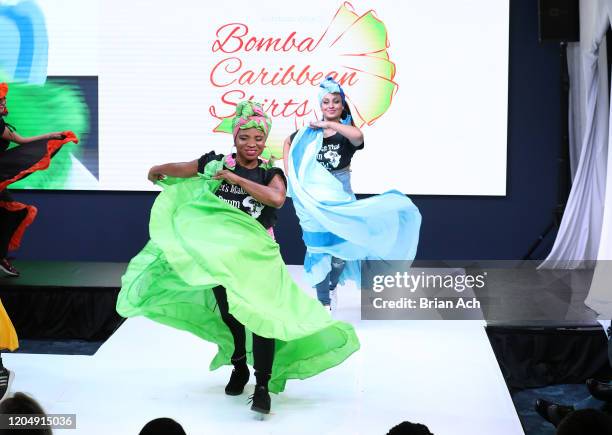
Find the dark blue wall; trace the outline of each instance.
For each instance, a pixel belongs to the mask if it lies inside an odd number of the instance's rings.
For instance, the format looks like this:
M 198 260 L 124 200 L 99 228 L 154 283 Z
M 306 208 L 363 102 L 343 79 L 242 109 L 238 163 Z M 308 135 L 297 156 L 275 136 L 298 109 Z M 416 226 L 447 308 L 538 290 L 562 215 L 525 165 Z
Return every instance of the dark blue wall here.
M 508 146 L 508 184 L 506 197 L 465 197 L 419 196 L 412 197 L 424 216 L 418 259 L 520 259 L 550 222 L 556 201 L 557 159 L 560 136 L 559 47 L 554 44 L 540 45 L 538 41 L 537 4 L 534 0 L 511 0 L 510 35 Z M 39 217 L 29 229 L 17 254 L 19 259 L 105 261 L 128 261 L 147 241 L 147 226 L 149 211 L 156 194 L 129 192 L 40 192 L 16 192 L 15 197 L 39 207 Z M 276 232 L 286 263 L 302 264 L 304 249 L 297 220 L 289 199 L 281 211 Z M 551 247 L 549 239 L 539 254 Z

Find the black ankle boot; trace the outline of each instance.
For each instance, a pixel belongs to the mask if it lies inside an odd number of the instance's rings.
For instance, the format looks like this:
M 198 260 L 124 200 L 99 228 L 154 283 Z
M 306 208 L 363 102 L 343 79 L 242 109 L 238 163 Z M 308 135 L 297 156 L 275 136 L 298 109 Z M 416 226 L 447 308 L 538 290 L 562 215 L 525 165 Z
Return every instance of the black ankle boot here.
M 602 401 L 608 402 L 612 402 L 612 383 L 605 382 L 601 382 L 594 379 L 589 379 L 585 382 L 591 395 L 595 398 Z
M 256 385 L 254 393 L 250 398 L 252 402 L 251 410 L 257 412 L 264 414 L 269 414 L 271 406 L 271 399 L 268 390 L 267 386 L 263 385 Z
M 564 418 L 572 412 L 574 411 L 574 408 L 570 406 L 566 406 L 558 404 L 542 399 L 537 399 L 534 407 L 536 412 L 543 418 L 550 423 L 557 427 Z
M 225 388 L 225 392 L 227 395 L 236 396 L 242 394 L 245 386 L 248 382 L 250 375 L 248 367 L 246 363 L 246 358 L 243 358 L 236 362 L 233 362 L 234 366 L 230 379 L 228 383 Z

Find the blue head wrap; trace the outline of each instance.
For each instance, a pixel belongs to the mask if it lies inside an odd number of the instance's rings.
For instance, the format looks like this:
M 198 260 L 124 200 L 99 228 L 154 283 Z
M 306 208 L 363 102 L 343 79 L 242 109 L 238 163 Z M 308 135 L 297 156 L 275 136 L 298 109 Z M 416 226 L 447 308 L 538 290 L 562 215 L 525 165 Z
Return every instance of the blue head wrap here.
M 336 93 L 340 94 L 342 101 L 343 105 L 346 106 L 345 94 L 343 90 L 339 84 L 331 77 L 328 77 L 320 83 L 320 91 L 318 96 L 319 104 L 321 104 L 324 96 L 330 93 Z
M 341 97 L 342 103 L 345 108 L 348 108 L 346 101 L 345 94 L 340 84 L 335 81 L 332 77 L 328 77 L 320 83 L 320 89 L 318 97 L 319 104 L 322 104 L 323 98 L 328 94 L 333 93 L 338 93 Z M 351 124 L 351 116 L 347 114 L 347 117 L 340 122 L 343 124 Z

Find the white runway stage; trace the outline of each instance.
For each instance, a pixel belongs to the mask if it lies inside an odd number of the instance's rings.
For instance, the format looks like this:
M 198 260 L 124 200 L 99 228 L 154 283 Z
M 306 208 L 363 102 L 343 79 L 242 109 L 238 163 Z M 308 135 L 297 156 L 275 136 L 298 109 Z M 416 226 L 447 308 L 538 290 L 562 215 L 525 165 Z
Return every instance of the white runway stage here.
M 190 334 L 157 324 L 144 318 L 128 319 L 94 356 L 76 356 L 3 354 L 5 365 L 16 373 L 13 391 L 25 391 L 37 398 L 49 413 L 73 413 L 77 415 L 77 430 L 55 431 L 61 434 L 137 434 L 146 422 L 156 417 L 171 417 L 180 422 L 190 435 L 247 433 L 251 435 L 266 434 L 302 434 L 385 435 L 390 427 L 404 420 L 425 423 L 435 435 L 508 435 L 523 434 L 522 428 L 484 330 L 484 323 L 479 321 L 360 321 L 359 292 L 353 287 L 339 288 L 339 308 L 335 317 L 354 323 L 362 348 L 343 364 L 320 375 L 303 381 L 289 381 L 285 393 L 272 396 L 272 414 L 258 422 L 246 402 L 253 389 L 254 376 L 242 397 L 225 396 L 223 390 L 231 369 L 227 367 L 209 373 L 208 366 L 216 347 Z M 294 277 L 300 283 L 301 267 L 289 266 Z

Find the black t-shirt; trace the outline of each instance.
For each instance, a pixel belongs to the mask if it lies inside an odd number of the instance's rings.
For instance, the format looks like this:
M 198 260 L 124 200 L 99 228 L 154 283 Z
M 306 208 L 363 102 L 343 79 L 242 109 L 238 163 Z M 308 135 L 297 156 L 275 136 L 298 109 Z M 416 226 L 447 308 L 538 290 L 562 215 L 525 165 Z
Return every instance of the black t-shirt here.
M 254 198 L 239 185 L 232 185 L 224 180 L 216 192 L 216 195 L 227 203 L 250 215 L 258 221 L 267 229 L 273 226 L 277 219 L 276 208 L 262 204 Z M 286 179 L 281 169 L 275 167 L 267 169 L 260 166 L 252 169 L 244 168 L 236 161 L 235 174 L 239 176 L 262 185 L 268 185 L 276 174 L 280 175 L 286 186 Z M 225 155 L 217 154 L 213 151 L 201 156 L 198 161 L 198 172 L 203 174 L 205 165 L 214 160 L 222 160 Z M 235 160 L 235 154 L 233 156 Z
M 322 145 L 317 155 L 317 161 L 325 167 L 328 171 L 333 171 L 345 168 L 350 165 L 352 157 L 356 151 L 364 148 L 364 143 L 358 146 L 354 146 L 347 138 L 339 133 L 335 133 L 334 135 L 323 139 Z M 297 133 L 297 131 L 290 136 L 290 140 L 292 141 Z

